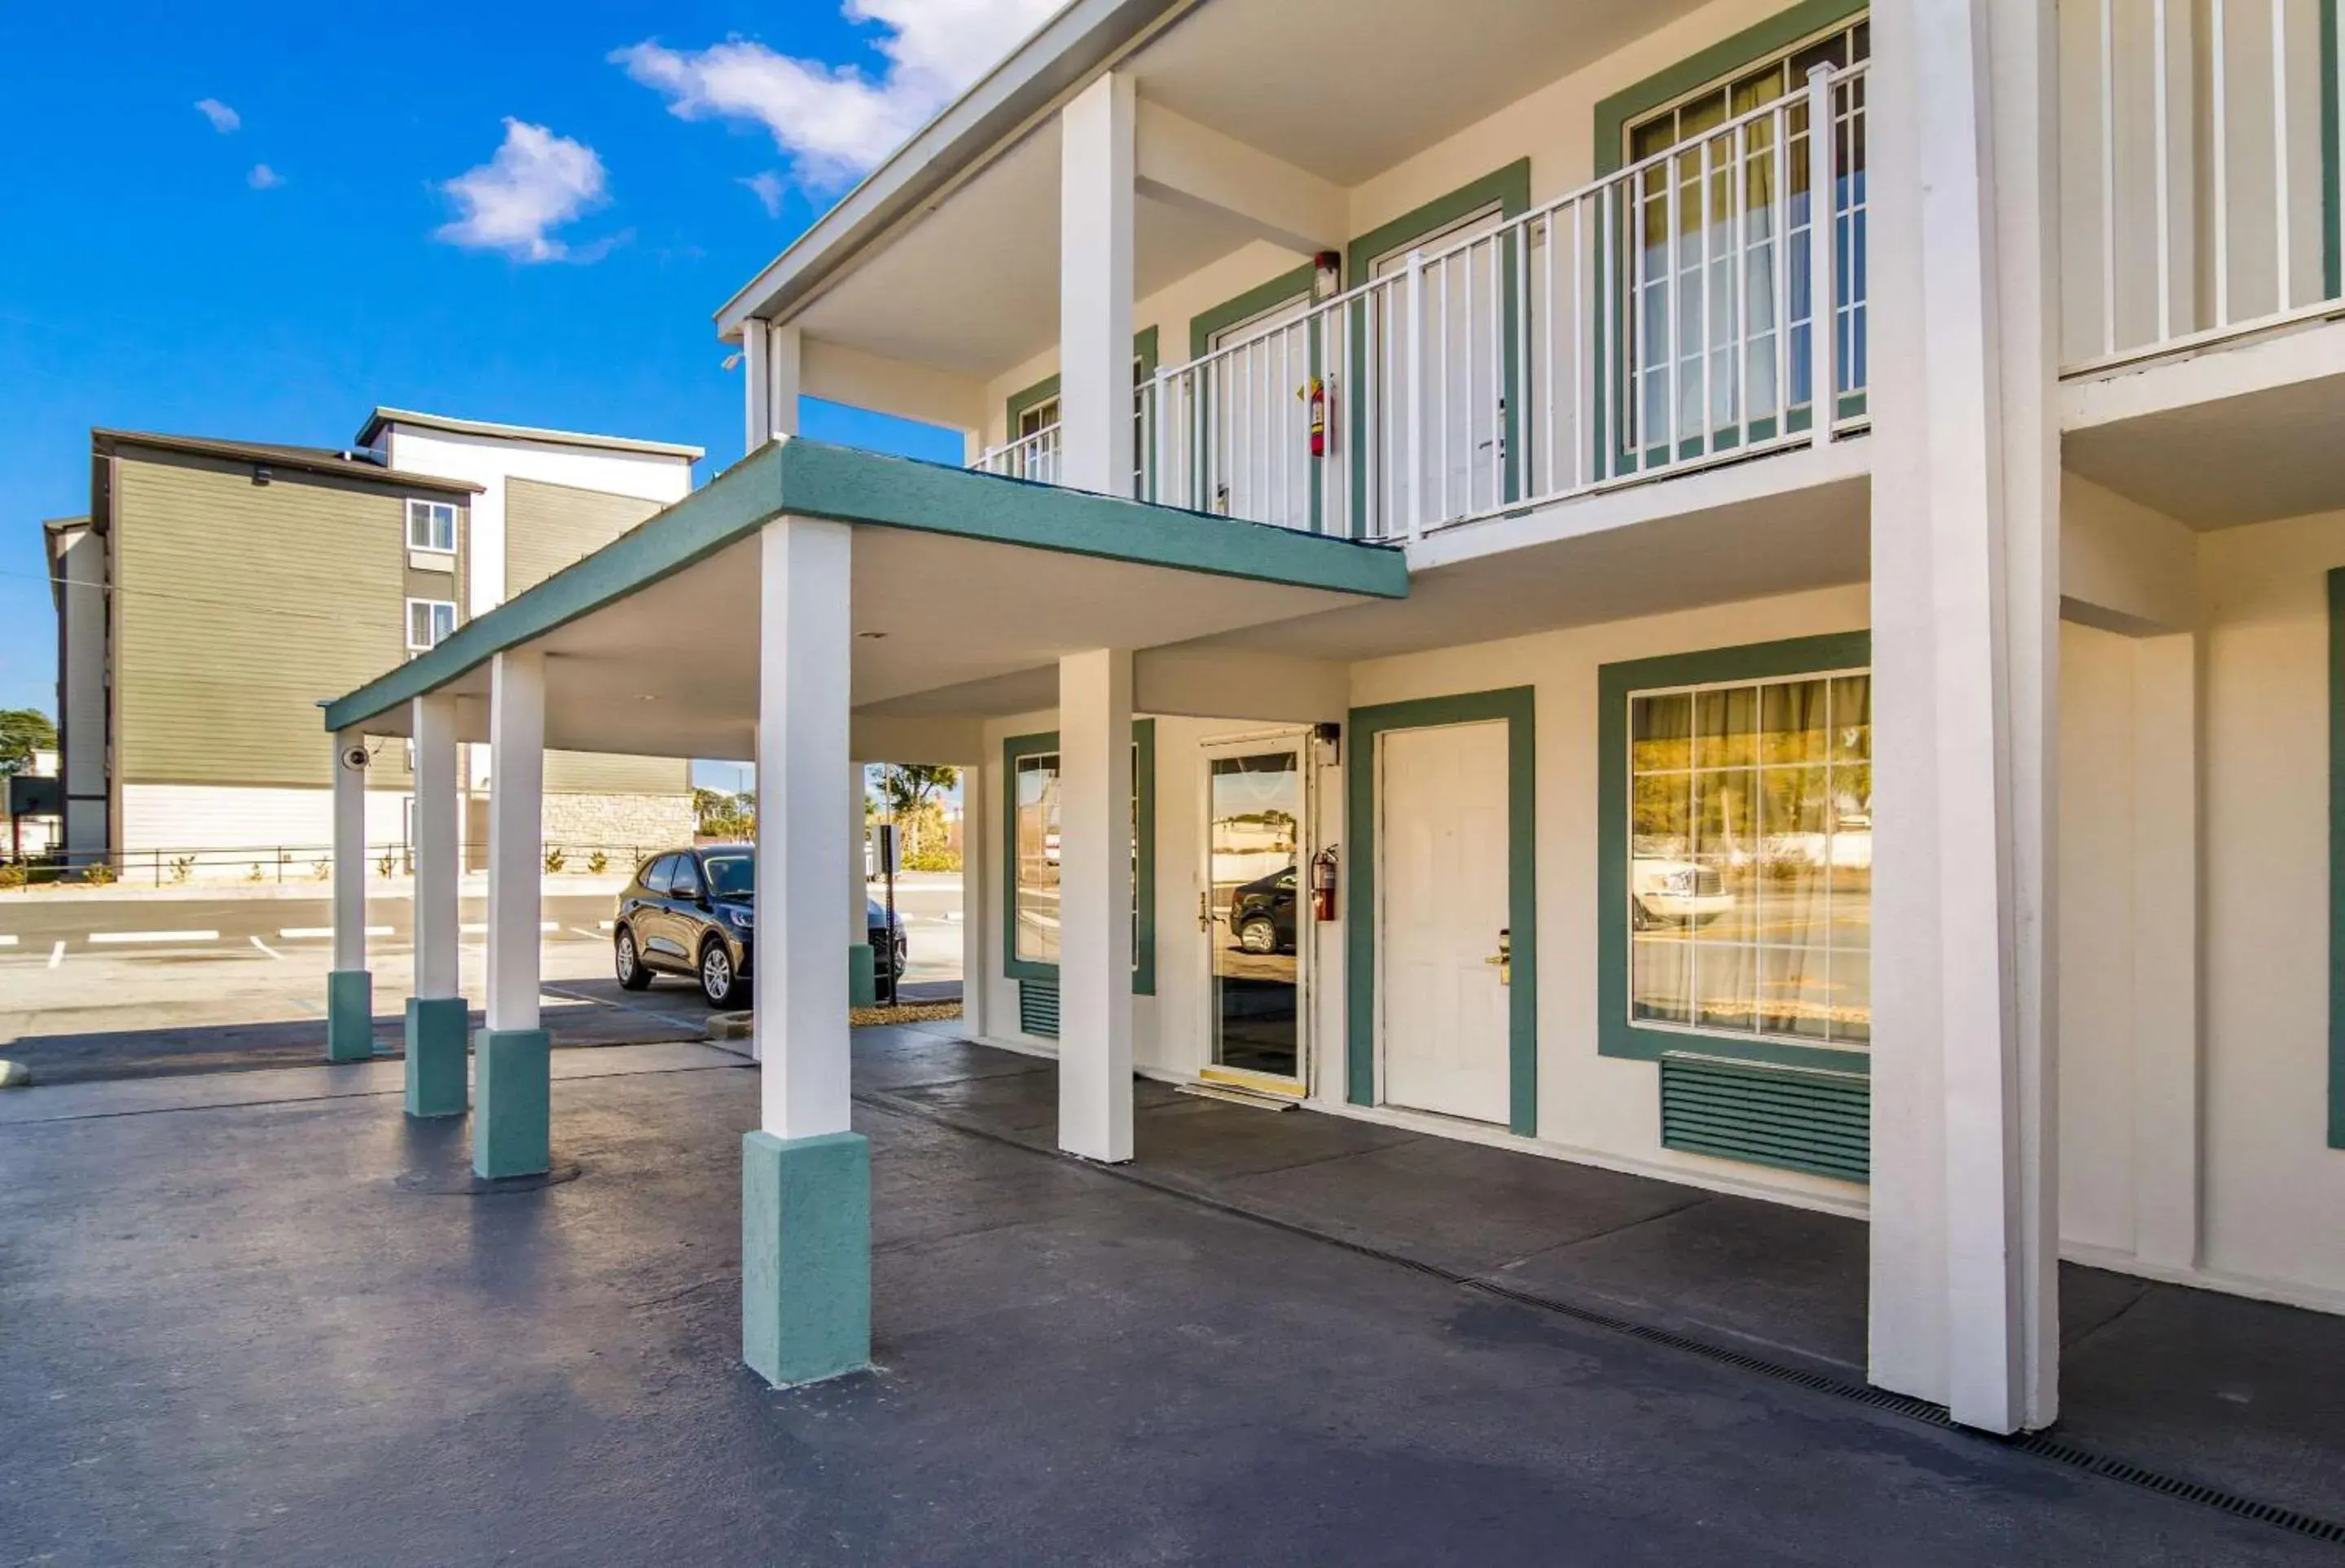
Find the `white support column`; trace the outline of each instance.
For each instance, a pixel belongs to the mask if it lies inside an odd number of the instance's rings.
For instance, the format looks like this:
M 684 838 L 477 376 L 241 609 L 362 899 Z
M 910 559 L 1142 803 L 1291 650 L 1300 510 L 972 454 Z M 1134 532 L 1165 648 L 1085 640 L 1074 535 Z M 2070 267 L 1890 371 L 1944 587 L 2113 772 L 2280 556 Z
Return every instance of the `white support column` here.
M 1982 0 L 1895 0 L 1874 8 L 1873 307 L 1878 441 L 1873 503 L 1874 769 L 1883 809 L 1875 835 L 1872 1375 L 1876 1383 L 1945 1402 L 1962 1423 L 2005 1432 L 2047 1425 L 2056 1412 L 2056 1154 L 2053 900 L 2053 737 L 2056 718 L 2058 467 L 2053 402 L 2058 265 L 2050 155 L 2056 143 L 2050 8 L 1990 7 Z
M 742 363 L 745 400 L 745 455 L 756 451 L 768 438 L 772 421 L 771 374 L 768 363 L 768 339 L 766 322 L 754 317 L 742 324 Z
M 1128 649 L 1100 649 L 1062 657 L 1060 662 L 1061 839 L 1060 1145 L 1070 1153 L 1104 1162 L 1128 1162 L 1132 1153 L 1132 657 Z
M 992 815 L 984 765 L 973 764 L 962 769 L 961 974 L 962 1031 L 971 1039 L 983 1039 L 988 1032 L 986 1000 L 990 969 L 989 937 L 995 909 L 990 850 Z
M 473 1169 L 484 1178 L 537 1175 L 550 1169 L 550 1042 L 540 1023 L 539 1000 L 543 856 L 542 821 L 545 697 L 545 656 L 536 651 L 508 651 L 492 657 L 490 722 L 492 764 L 490 808 L 486 1024 L 477 1043 Z
M 365 927 L 367 851 L 365 834 L 365 738 L 358 730 L 345 730 L 332 737 L 332 969 L 329 978 L 327 1058 L 330 1061 L 364 1060 L 371 1055 L 371 978 L 368 967 Z
M 2201 1065 L 2200 1052 L 2200 881 L 2198 637 L 2186 633 L 2144 638 L 2134 644 L 2134 866 L 2135 1250 L 2140 1263 L 2175 1270 L 2197 1268 L 2200 1253 Z
M 761 535 L 754 1026 L 760 1069 L 760 1126 L 743 1141 L 743 1360 L 777 1386 L 818 1380 L 868 1366 L 870 1342 L 869 1157 L 868 1143 L 851 1130 L 848 972 L 839 956 L 838 882 L 848 804 L 851 528 L 840 523 L 785 517 L 766 524 Z
M 766 326 L 766 431 L 773 439 L 785 439 L 797 435 L 800 429 L 799 397 L 802 380 L 802 333 L 800 328 L 794 324 Z
M 838 880 L 847 819 L 851 529 L 842 524 L 783 517 L 764 526 L 762 536 L 756 947 L 754 966 L 755 1030 L 761 1066 L 762 1127 L 776 1137 L 790 1140 L 843 1132 L 848 1127 L 848 975 L 838 950 Z
M 1061 110 L 1061 432 L 1060 484 L 1107 495 L 1129 495 L 1134 473 L 1132 351 L 1133 222 L 1136 94 L 1132 77 L 1112 72 L 1088 87 Z
M 413 1116 L 461 1115 L 468 1106 L 467 1012 L 459 985 L 459 786 L 456 697 L 445 693 L 421 697 L 413 701 L 415 861 L 413 916 L 414 980 L 406 1012 L 406 1110 Z

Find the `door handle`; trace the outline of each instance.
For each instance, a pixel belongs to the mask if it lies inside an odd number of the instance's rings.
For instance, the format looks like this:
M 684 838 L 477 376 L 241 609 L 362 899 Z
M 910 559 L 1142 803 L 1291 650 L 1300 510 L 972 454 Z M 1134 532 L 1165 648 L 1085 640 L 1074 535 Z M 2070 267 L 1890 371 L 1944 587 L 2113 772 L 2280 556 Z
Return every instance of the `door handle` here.
M 1503 928 L 1499 933 L 1497 952 L 1484 959 L 1485 964 L 1497 967 L 1499 971 L 1499 979 L 1502 985 L 1511 985 L 1511 939 L 1509 931 Z

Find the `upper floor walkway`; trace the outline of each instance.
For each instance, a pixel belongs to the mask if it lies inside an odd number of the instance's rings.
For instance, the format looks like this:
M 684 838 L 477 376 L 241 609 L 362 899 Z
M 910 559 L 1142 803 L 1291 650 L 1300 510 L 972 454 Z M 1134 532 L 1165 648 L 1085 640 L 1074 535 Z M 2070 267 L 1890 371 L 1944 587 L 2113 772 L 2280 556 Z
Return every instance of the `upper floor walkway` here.
M 1873 182 L 1918 180 L 1916 168 L 1876 168 L 1870 10 L 1844 0 L 1586 0 L 1548 7 L 1315 0 L 1073 5 L 970 97 L 994 116 L 914 168 L 884 169 L 841 210 L 895 178 L 930 182 L 893 225 L 815 232 L 726 308 L 727 328 L 763 320 L 795 333 L 800 391 L 961 429 L 974 467 L 1066 484 L 1061 343 L 1069 322 L 1068 247 L 1111 216 L 1126 239 L 1132 358 L 1129 493 L 1160 504 L 1350 537 L 1395 540 L 1861 435 L 1873 421 Z M 2059 216 L 2045 250 L 2064 410 L 2085 472 L 2180 516 L 2192 505 L 2177 486 L 2243 451 L 2228 436 L 2270 426 L 2247 405 L 2196 432 L 2217 446 L 2192 458 L 2150 414 L 2238 395 L 2205 361 L 2244 341 L 2319 330 L 2345 309 L 2335 10 L 2323 0 L 2060 0 L 2055 27 Z M 1133 81 L 1127 212 L 1102 216 L 1067 179 L 1066 102 L 1102 67 Z M 1017 101 L 1007 80 L 1047 44 L 1064 69 Z M 2337 355 L 2297 353 L 2272 373 L 2290 383 L 2325 378 Z M 2345 416 L 2345 378 L 2312 393 L 2318 414 Z M 2289 503 L 2345 504 L 2316 482 L 2285 488 Z M 2178 475 L 2154 483 L 2141 462 L 2164 448 Z M 2154 396 L 2102 390 L 2161 371 Z

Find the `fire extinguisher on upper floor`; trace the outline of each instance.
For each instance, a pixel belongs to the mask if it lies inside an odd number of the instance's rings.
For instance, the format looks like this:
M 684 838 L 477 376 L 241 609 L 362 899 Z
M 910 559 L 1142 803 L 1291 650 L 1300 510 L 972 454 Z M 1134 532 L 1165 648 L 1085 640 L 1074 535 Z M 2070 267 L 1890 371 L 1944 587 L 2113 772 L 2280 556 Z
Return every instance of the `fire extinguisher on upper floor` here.
M 1320 850 L 1313 856 L 1310 870 L 1310 888 L 1313 919 L 1316 921 L 1334 921 L 1336 917 L 1337 860 L 1335 847 L 1329 846 Z
M 1329 393 L 1325 377 L 1313 375 L 1298 392 L 1307 404 L 1307 440 L 1309 455 L 1314 459 L 1326 456 L 1329 405 Z

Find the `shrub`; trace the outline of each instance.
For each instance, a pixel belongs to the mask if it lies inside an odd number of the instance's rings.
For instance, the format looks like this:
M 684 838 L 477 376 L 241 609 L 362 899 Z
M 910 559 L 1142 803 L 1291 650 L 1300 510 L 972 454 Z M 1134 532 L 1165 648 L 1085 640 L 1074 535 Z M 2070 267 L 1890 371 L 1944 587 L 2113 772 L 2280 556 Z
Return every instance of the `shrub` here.
M 174 857 L 170 863 L 171 880 L 177 883 L 185 883 L 190 880 L 195 865 L 195 856 L 191 854 Z
M 330 859 L 321 858 L 315 863 L 313 870 L 313 880 L 323 881 L 330 880 L 332 872 L 332 863 Z
M 393 852 L 386 850 L 376 862 L 377 872 L 382 879 L 389 880 L 393 876 L 397 863 L 396 858 Z
M 259 882 L 265 879 L 261 863 L 257 860 L 249 865 L 247 878 L 248 881 Z
M 563 870 L 566 863 L 566 857 L 560 846 L 547 848 L 543 858 L 544 871 L 550 874 L 560 873 Z
M 600 876 L 608 871 L 610 862 L 608 854 L 600 848 L 592 852 L 587 863 L 590 873 Z
M 96 885 L 107 885 L 117 881 L 118 874 L 115 867 L 108 861 L 99 861 L 89 865 L 83 871 L 83 879 L 86 883 Z
M 0 863 L 0 890 L 15 890 L 24 888 L 29 880 L 27 868 L 21 862 Z

